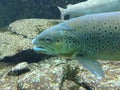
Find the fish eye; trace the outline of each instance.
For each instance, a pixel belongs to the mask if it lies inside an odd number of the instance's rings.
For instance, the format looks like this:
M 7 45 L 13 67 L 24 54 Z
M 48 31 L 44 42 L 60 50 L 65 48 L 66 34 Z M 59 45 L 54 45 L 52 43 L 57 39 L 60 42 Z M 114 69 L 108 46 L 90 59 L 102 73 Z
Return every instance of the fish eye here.
M 60 42 L 59 38 L 58 40 L 57 38 L 57 42 Z
M 52 40 L 51 38 L 45 38 L 45 41 L 49 43 L 53 41 Z

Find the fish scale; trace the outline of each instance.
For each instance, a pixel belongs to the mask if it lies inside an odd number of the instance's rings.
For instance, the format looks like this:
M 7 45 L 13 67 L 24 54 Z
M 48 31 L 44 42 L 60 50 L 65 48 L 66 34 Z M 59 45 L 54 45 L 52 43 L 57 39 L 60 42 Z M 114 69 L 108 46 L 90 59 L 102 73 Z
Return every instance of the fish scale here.
M 72 58 L 76 59 L 84 66 L 90 71 L 94 74 L 100 79 L 100 78 L 104 77 L 104 74 L 100 65 L 97 61 L 98 59 L 103 60 L 120 60 L 120 12 L 118 11 L 116 12 L 102 13 L 98 14 L 94 14 L 83 16 L 69 20 L 63 22 L 44 31 L 37 36 L 32 42 L 35 45 L 34 50 L 40 53 L 42 53 L 52 55 L 57 55 L 68 56 Z

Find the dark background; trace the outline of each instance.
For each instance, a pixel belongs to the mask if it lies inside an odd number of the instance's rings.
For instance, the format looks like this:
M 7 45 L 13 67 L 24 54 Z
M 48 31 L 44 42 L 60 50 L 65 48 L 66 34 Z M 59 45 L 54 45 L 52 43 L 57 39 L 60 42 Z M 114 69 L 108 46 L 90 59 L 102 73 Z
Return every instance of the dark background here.
M 0 0 L 0 27 L 3 27 L 8 25 L 12 22 L 19 19 L 30 18 L 38 18 L 53 19 L 60 19 L 60 12 L 57 7 L 57 6 L 64 7 L 65 9 L 66 5 L 71 4 L 73 4 L 84 1 L 86 0 Z

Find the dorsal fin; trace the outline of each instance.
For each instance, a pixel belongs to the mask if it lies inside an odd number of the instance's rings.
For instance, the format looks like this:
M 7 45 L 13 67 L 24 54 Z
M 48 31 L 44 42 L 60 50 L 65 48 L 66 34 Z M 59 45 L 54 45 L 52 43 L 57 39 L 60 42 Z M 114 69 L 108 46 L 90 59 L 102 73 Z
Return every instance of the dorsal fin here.
M 64 16 L 63 13 L 65 9 L 59 6 L 58 5 L 58 9 L 60 10 L 61 15 L 61 19 L 64 20 Z
M 58 9 L 61 11 L 59 12 L 63 12 L 65 9 L 59 6 L 58 5 Z

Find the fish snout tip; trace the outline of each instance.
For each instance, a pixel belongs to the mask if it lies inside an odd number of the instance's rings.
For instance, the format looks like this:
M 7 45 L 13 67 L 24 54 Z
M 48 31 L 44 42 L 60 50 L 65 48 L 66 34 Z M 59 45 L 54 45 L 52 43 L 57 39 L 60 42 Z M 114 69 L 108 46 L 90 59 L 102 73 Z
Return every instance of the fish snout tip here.
M 32 41 L 32 44 L 35 44 L 35 37 Z

